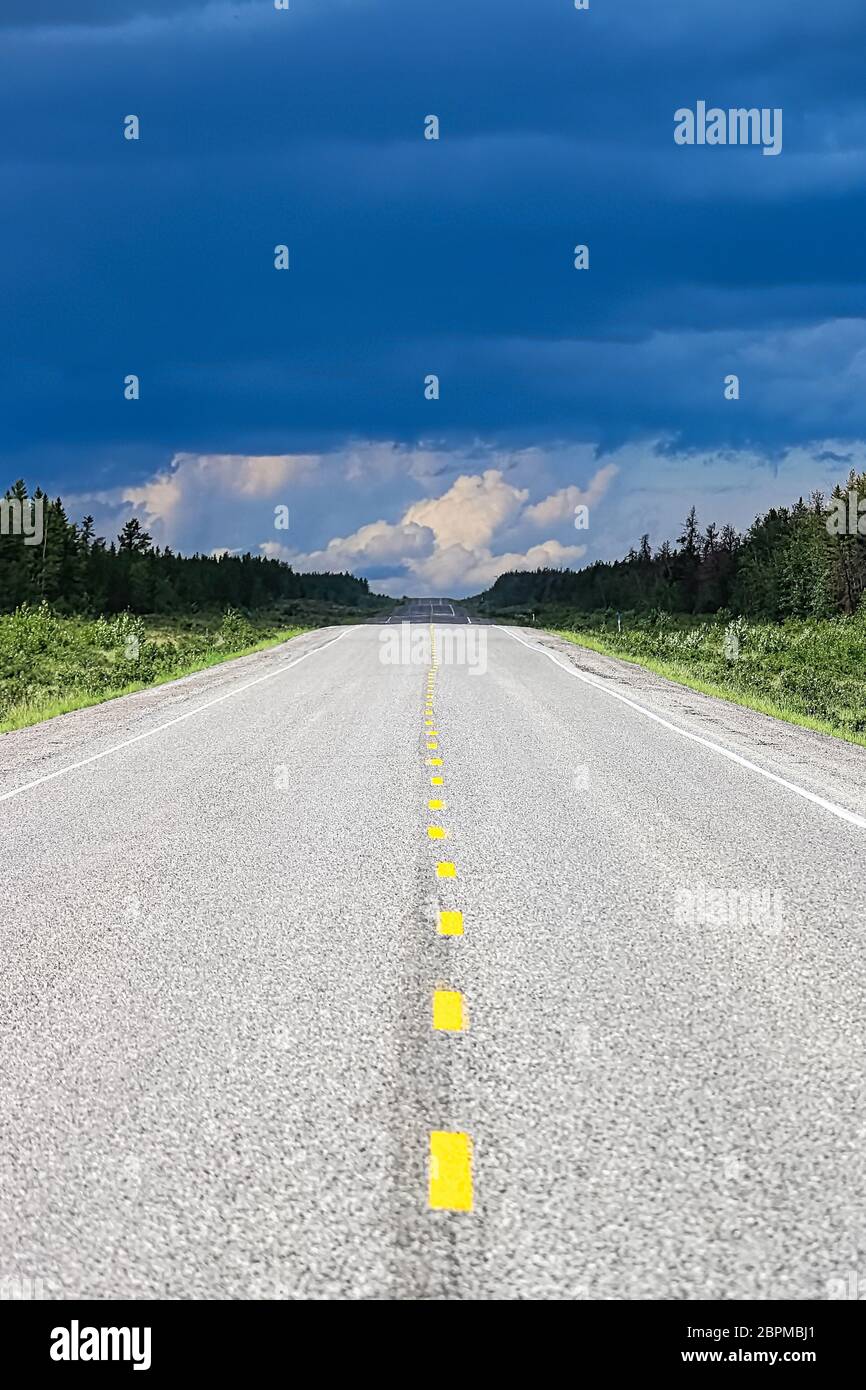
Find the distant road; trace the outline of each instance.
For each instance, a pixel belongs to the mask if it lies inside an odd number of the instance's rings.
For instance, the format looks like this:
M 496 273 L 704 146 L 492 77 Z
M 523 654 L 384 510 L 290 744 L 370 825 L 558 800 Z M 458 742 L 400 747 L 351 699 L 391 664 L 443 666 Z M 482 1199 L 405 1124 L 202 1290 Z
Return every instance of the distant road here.
M 399 605 L 387 618 L 375 618 L 370 621 L 393 623 L 404 622 L 448 624 L 471 624 L 473 620 L 465 609 L 449 600 L 441 598 L 414 600 L 408 603 Z
M 636 668 L 525 630 L 482 627 L 487 668 L 446 664 L 460 610 L 433 618 L 437 666 L 386 663 L 385 624 L 319 631 L 255 656 L 0 738 L 0 872 L 3 882 L 0 1107 L 0 1275 L 40 1279 L 59 1298 L 380 1298 L 823 1299 L 833 1282 L 866 1277 L 866 940 L 866 753 L 675 686 Z

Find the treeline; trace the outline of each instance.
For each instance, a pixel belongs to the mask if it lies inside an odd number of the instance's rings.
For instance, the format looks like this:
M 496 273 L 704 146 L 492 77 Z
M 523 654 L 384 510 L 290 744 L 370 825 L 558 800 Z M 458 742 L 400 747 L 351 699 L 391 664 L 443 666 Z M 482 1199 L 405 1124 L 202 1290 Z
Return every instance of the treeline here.
M 556 605 L 584 612 L 606 609 L 641 612 L 653 610 L 697 614 L 726 610 L 749 617 L 777 620 L 787 617 L 820 618 L 852 613 L 859 607 L 866 585 L 866 513 L 859 518 L 864 534 L 858 534 L 857 498 L 866 498 L 866 474 L 851 473 L 845 486 L 836 486 L 829 499 L 816 491 L 807 503 L 801 498 L 793 507 L 774 508 L 756 519 L 744 536 L 729 525 L 701 527 L 693 506 L 674 545 L 665 540 L 654 552 L 648 534 L 620 561 L 594 563 L 578 571 L 545 569 L 502 574 L 480 600 L 488 609 L 531 608 Z
M 254 610 L 290 599 L 312 599 L 352 607 L 376 605 L 366 580 L 347 574 L 299 574 L 284 562 L 250 554 L 214 556 L 200 555 L 185 556 L 155 545 L 136 517 L 126 523 L 115 542 L 95 535 L 93 517 L 84 517 L 80 524 L 70 521 L 60 499 L 51 500 L 39 489 L 30 495 L 21 479 L 5 494 L 6 501 L 42 501 L 44 523 L 36 544 L 27 544 L 21 534 L 13 534 L 8 506 L 0 533 L 0 611 L 12 611 L 23 603 L 47 602 L 62 613 L 109 613 L 125 611 L 150 614 L 194 611 L 229 606 Z

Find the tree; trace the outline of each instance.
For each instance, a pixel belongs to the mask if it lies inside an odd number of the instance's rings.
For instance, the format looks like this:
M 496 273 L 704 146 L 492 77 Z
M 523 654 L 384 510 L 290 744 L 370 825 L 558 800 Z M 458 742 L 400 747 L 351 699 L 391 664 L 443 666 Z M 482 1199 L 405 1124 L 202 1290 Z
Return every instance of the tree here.
M 151 548 L 152 538 L 143 528 L 138 518 L 132 517 L 123 527 L 118 537 L 118 547 L 121 552 L 143 554 Z

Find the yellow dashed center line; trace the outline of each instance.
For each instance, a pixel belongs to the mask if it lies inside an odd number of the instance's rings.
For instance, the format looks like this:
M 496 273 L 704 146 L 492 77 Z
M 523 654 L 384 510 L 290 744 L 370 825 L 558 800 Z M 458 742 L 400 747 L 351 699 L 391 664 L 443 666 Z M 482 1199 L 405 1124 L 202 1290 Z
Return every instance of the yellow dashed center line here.
M 448 910 L 440 910 L 438 918 L 438 931 L 440 935 L 453 936 L 462 936 L 464 932 L 462 911 Z
M 471 1212 L 473 1208 L 472 1141 L 467 1133 L 435 1130 L 430 1133 L 428 1202 L 431 1210 Z M 458 990 L 435 988 L 432 995 L 432 1023 L 434 1030 L 446 1033 L 463 1033 L 468 1028 L 468 1015 L 463 993 Z M 436 653 L 434 625 L 430 622 L 431 668 L 427 677 L 424 710 L 425 737 L 428 753 L 437 753 L 439 734 L 435 727 L 433 703 L 435 674 L 439 664 Z M 464 932 L 463 912 L 451 909 L 439 909 L 437 917 L 437 929 L 440 936 L 462 936 Z M 444 879 L 456 879 L 456 865 L 450 861 L 438 861 L 436 867 L 437 877 Z M 449 833 L 443 826 L 428 824 L 427 835 L 430 840 L 444 840 Z M 444 800 L 432 796 L 427 802 L 430 813 L 446 810 Z M 441 756 L 426 757 L 426 766 L 440 769 L 443 764 Z M 442 787 L 444 776 L 433 774 L 430 779 L 431 787 Z
M 429 1205 L 432 1210 L 471 1211 L 473 1203 L 472 1168 L 472 1145 L 470 1137 L 466 1133 L 438 1131 L 433 1131 L 430 1136 L 429 1171 Z
M 442 990 L 436 989 L 433 995 L 433 1026 L 435 1030 L 453 1032 L 463 1032 L 466 1028 L 466 1020 L 463 995 L 458 991 Z

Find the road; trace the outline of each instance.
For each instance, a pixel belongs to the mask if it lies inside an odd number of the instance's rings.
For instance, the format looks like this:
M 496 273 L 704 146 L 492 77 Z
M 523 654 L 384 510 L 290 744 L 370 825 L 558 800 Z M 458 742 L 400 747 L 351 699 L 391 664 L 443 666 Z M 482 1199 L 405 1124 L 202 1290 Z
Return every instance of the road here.
M 444 598 L 432 598 L 430 599 L 414 599 L 399 605 L 384 619 L 377 616 L 369 621 L 376 623 L 396 624 L 401 622 L 447 624 L 472 624 L 473 620 L 466 609 L 452 601 Z
M 826 1298 L 829 1282 L 866 1276 L 864 862 L 866 753 L 673 686 L 650 674 L 522 629 L 451 627 L 436 625 L 437 665 L 403 652 L 390 625 L 329 629 L 178 682 L 4 737 L 0 743 L 4 987 L 0 1001 L 0 1276 L 39 1279 L 55 1298 L 701 1299 Z

